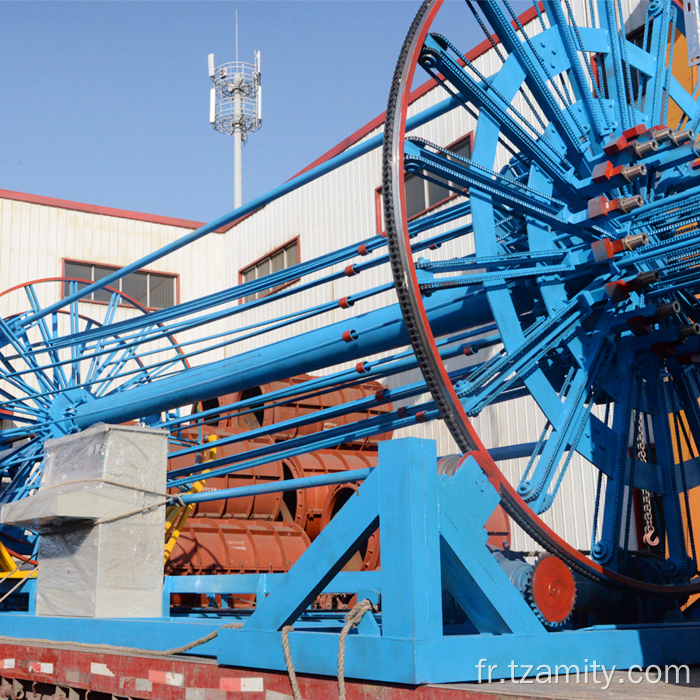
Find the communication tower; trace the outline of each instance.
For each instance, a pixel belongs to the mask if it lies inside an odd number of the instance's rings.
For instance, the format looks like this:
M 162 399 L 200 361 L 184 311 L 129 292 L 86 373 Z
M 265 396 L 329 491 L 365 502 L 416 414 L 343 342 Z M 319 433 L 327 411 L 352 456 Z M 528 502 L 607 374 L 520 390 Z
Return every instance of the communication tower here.
M 214 129 L 224 134 L 234 135 L 234 206 L 238 209 L 242 204 L 242 146 L 247 139 L 248 135 L 258 130 L 262 124 L 261 109 L 261 55 L 259 51 L 254 52 L 254 64 L 238 61 L 238 44 L 236 35 L 236 61 L 215 66 L 213 53 L 208 55 L 209 76 L 213 82 L 210 94 L 210 122 Z

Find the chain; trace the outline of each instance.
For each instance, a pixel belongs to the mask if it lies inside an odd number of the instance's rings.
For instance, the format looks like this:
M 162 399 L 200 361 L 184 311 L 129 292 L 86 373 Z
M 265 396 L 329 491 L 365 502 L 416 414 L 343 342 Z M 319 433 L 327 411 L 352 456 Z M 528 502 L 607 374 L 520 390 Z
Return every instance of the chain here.
M 641 496 L 644 524 L 644 531 L 643 542 L 652 547 L 656 547 L 660 542 L 659 538 L 655 535 L 655 529 L 653 521 L 653 516 L 651 498 L 651 493 L 647 490 L 641 488 Z M 647 453 L 646 442 L 644 438 L 644 430 L 643 415 L 640 411 L 637 418 L 638 424 L 636 447 L 638 461 L 643 462 L 648 462 Z
M 643 542 L 652 547 L 659 546 L 660 540 L 655 534 L 655 529 L 653 519 L 651 492 L 642 488 L 641 495 L 644 524 L 644 531 Z M 643 414 L 639 411 L 638 418 L 638 432 L 636 450 L 637 448 L 637 457 L 640 462 L 648 462 L 646 439 L 645 436 L 647 429 L 643 419 Z
M 455 409 L 453 398 L 441 381 L 427 337 L 429 332 L 424 324 L 417 301 L 417 292 L 410 280 L 410 267 L 401 222 L 397 222 L 394 204 L 394 185 L 393 179 L 399 136 L 404 137 L 401 128 L 401 108 L 405 90 L 409 64 L 416 49 L 413 43 L 422 28 L 429 9 L 434 6 L 434 0 L 425 0 L 404 42 L 395 73 L 387 106 L 382 163 L 383 198 L 386 221 L 387 242 L 396 291 L 405 324 L 420 370 L 449 430 L 463 452 L 474 450 L 476 444 L 472 435 Z M 659 586 L 634 581 L 625 577 L 610 577 L 607 571 L 591 565 L 583 555 L 566 547 L 539 519 L 514 492 L 501 483 L 498 488 L 502 506 L 517 525 L 547 551 L 561 559 L 574 571 L 586 578 L 617 590 L 650 592 L 650 595 L 677 597 L 678 586 Z M 479 375 L 483 383 L 503 369 L 503 365 L 513 359 L 501 357 L 497 365 L 488 365 L 488 377 Z M 684 591 L 700 592 L 700 584 L 693 583 L 683 587 Z M 534 333 L 551 332 L 550 328 L 534 323 Z M 563 321 L 557 315 L 548 320 L 553 324 Z M 602 228 L 590 227 L 595 233 L 602 232 Z M 566 305 L 563 313 L 571 312 L 572 308 Z M 455 96 L 469 111 L 467 103 Z M 530 330 L 526 335 L 526 341 L 530 342 Z

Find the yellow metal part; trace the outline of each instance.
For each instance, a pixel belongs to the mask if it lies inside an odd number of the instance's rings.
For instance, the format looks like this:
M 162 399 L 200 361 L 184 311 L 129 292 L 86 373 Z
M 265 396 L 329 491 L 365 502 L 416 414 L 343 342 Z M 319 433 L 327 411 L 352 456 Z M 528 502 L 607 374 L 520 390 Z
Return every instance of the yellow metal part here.
M 36 567 L 31 570 L 19 570 L 14 571 L 5 577 L 8 579 L 36 578 L 38 569 Z
M 192 504 L 185 507 L 180 507 L 178 510 L 178 517 L 171 526 L 169 530 L 166 530 L 166 539 L 164 555 L 164 565 L 168 561 L 176 543 L 189 517 L 194 509 L 194 505 Z
M 0 580 L 10 579 L 31 578 L 36 578 L 37 572 L 36 567 L 31 570 L 20 570 L 17 564 L 5 546 L 0 541 Z
M 164 564 L 168 561 L 176 543 L 188 519 L 196 507 L 193 503 L 186 506 L 172 506 L 167 509 L 166 514 L 165 539 Z M 202 452 L 202 462 L 207 462 L 216 459 L 217 453 L 216 446 Z M 187 493 L 198 493 L 202 491 L 204 486 L 204 480 L 193 483 Z M 202 442 L 213 442 L 219 438 L 215 435 L 206 435 Z
M 16 564 L 4 545 L 0 541 L 0 573 L 2 573 L 15 570 Z

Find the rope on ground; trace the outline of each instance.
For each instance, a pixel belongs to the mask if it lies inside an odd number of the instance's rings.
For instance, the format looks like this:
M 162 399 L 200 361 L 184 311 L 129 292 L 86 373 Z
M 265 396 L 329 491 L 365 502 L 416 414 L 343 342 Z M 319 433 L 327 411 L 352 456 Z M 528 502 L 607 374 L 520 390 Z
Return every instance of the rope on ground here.
M 218 636 L 220 630 L 228 628 L 242 628 L 243 623 L 234 622 L 222 626 L 202 638 L 193 641 L 183 646 L 165 650 L 153 650 L 105 644 L 95 644 L 80 642 L 70 642 L 45 639 L 20 638 L 0 636 L 0 642 L 30 646 L 35 645 L 48 645 L 63 648 L 77 647 L 83 649 L 96 652 L 137 654 L 155 657 L 161 657 L 178 655 L 210 641 Z
M 294 668 L 289 642 L 289 632 L 294 630 L 293 626 L 287 625 L 282 628 L 282 643 L 286 665 L 294 700 L 303 700 Z
M 347 614 L 345 624 L 341 631 L 339 638 L 338 663 L 338 692 L 339 700 L 346 700 L 345 673 L 345 641 L 349 632 L 352 627 L 357 627 L 365 614 L 370 611 L 376 610 L 369 599 L 363 599 L 354 606 Z

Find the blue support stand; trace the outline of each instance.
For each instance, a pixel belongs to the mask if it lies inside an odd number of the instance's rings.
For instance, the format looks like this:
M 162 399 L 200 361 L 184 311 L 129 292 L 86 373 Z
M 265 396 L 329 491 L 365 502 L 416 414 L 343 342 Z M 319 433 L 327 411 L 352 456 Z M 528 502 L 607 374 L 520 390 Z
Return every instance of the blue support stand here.
M 438 475 L 435 442 L 410 438 L 380 443 L 379 465 L 287 574 L 166 577 L 162 619 L 102 619 L 43 617 L 30 613 L 6 613 L 6 633 L 22 638 L 85 642 L 161 650 L 188 643 L 218 629 L 218 637 L 192 650 L 192 654 L 216 657 L 218 664 L 278 671 L 286 670 L 281 638 L 284 625 L 295 626 L 288 639 L 297 673 L 336 676 L 338 669 L 338 636 L 345 620 L 338 612 L 309 609 L 319 593 L 357 593 L 358 600 L 369 598 L 380 611 L 368 613 L 346 639 L 345 676 L 386 683 L 440 683 L 521 677 L 527 673 L 572 674 L 652 665 L 700 663 L 700 622 L 696 620 L 666 624 L 605 626 L 547 631 L 488 548 L 485 524 L 500 499 L 473 457 L 468 457 L 453 476 Z M 182 592 L 236 594 L 257 593 L 257 610 L 248 616 L 221 616 L 202 613 L 170 618 L 169 595 Z M 341 572 L 356 549 L 379 526 L 382 570 L 370 572 Z M 470 620 L 459 627 L 443 624 L 443 590 L 450 591 Z M 241 629 L 220 628 L 236 618 L 245 622 Z M 32 593 L 34 581 L 28 581 L 24 592 Z
M 361 542 L 379 526 L 382 557 L 379 596 L 381 613 L 368 613 L 357 631 L 346 638 L 345 675 L 382 682 L 418 684 L 521 677 L 526 671 L 560 673 L 591 670 L 592 666 L 622 669 L 634 665 L 696 663 L 700 661 L 700 625 L 694 622 L 635 626 L 602 626 L 579 630 L 547 631 L 487 548 L 484 526 L 500 499 L 473 458 L 467 459 L 453 476 L 438 475 L 434 441 L 407 438 L 380 443 L 380 464 L 291 570 L 273 587 L 241 629 L 223 629 L 218 637 L 218 662 L 241 667 L 285 670 L 281 631 L 285 625 L 295 625 L 288 638 L 296 671 L 303 674 L 337 675 L 338 624 L 306 610 L 312 601 L 333 580 Z M 442 586 L 450 590 L 473 623 L 472 633 L 447 634 L 443 627 Z

